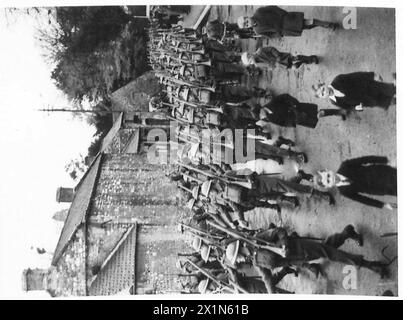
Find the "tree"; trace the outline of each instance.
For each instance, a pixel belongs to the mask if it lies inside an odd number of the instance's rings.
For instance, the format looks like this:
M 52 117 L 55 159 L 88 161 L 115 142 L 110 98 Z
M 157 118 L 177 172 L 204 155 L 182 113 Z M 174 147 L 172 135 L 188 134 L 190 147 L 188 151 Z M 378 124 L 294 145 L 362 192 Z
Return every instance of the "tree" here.
M 70 162 L 65 166 L 65 170 L 70 176 L 74 181 L 79 180 L 86 171 L 87 171 L 88 167 L 85 162 L 85 158 L 80 154 L 78 158 L 70 160 Z
M 146 58 L 146 46 L 147 36 L 145 32 L 146 22 L 142 19 L 132 19 L 133 10 L 128 13 L 121 7 L 56 7 L 52 26 L 43 29 L 38 32 L 38 38 L 47 53 L 47 57 L 55 66 L 52 72 L 51 76 L 55 81 L 57 87 L 65 93 L 73 101 L 79 105 L 85 99 L 95 103 L 107 99 L 110 93 L 131 81 L 149 68 L 144 62 Z

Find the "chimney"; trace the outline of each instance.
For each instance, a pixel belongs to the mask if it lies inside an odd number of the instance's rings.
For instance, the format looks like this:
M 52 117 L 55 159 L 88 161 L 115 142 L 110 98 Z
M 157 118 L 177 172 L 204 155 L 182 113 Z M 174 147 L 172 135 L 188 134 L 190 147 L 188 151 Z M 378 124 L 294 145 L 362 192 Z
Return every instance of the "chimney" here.
M 28 269 L 30 268 L 23 270 L 22 281 L 22 287 L 24 291 L 42 290 L 46 290 L 47 288 L 47 278 L 48 270 L 46 269 L 38 269 L 40 268 L 32 269 Z
M 67 188 L 59 187 L 57 190 L 56 197 L 56 201 L 60 203 L 61 202 L 72 202 L 74 195 L 74 189 L 72 188 Z

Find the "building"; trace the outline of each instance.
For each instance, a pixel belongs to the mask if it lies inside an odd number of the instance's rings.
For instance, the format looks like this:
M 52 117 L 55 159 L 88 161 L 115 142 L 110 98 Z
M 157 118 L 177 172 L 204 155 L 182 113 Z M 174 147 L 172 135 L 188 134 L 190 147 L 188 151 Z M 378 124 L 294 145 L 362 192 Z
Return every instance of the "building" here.
M 180 290 L 175 264 L 178 254 L 188 250 L 184 237 L 177 230 L 176 224 L 180 215 L 187 213 L 178 206 L 177 189 L 173 187 L 166 175 L 171 168 L 167 165 L 154 165 L 147 162 L 146 154 L 147 142 L 142 139 L 149 129 L 164 126 L 163 122 L 155 124 L 147 123 L 147 114 L 140 116 L 136 112 L 118 115 L 114 124 L 102 143 L 100 152 L 91 163 L 87 171 L 73 190 L 59 188 L 57 193 L 58 199 L 72 200 L 52 261 L 52 268 L 46 288 L 54 296 L 75 295 L 109 295 L 124 292 L 135 294 L 171 292 Z

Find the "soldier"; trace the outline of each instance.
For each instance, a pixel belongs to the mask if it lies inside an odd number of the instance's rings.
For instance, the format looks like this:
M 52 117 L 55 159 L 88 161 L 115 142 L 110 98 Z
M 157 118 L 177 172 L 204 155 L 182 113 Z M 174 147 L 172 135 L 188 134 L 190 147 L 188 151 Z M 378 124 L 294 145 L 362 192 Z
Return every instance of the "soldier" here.
M 268 175 L 258 175 L 255 173 L 252 174 L 247 177 L 252 183 L 252 189 L 249 190 L 247 197 L 268 197 L 273 200 L 281 199 L 285 196 L 291 196 L 298 199 L 298 195 L 299 196 L 307 195 L 311 197 L 314 196 L 324 200 L 328 201 L 330 205 L 334 205 L 335 203 L 333 196 L 328 192 L 323 192 L 318 190 L 311 186 L 299 183 L 295 181 L 291 181 L 283 180 L 279 178 Z
M 380 261 L 370 261 L 366 260 L 360 255 L 348 253 L 339 249 L 347 239 L 354 239 L 360 246 L 364 245 L 362 235 L 358 234 L 352 225 L 347 225 L 341 233 L 336 233 L 330 236 L 322 243 L 312 240 L 301 238 L 295 235 L 289 237 L 285 229 L 276 227 L 262 232 L 255 237 L 275 244 L 279 247 L 285 248 L 285 257 L 267 249 L 252 248 L 245 246 L 240 247 L 239 240 L 228 245 L 226 250 L 228 259 L 234 263 L 252 260 L 254 264 L 265 268 L 272 269 L 284 266 L 291 265 L 303 267 L 310 267 L 315 266 L 315 270 L 319 268 L 317 275 L 321 272 L 319 264 L 313 262 L 323 258 L 332 261 L 369 269 L 379 274 L 384 278 L 387 274 L 387 264 Z
M 334 30 L 337 26 L 337 24 L 316 19 L 305 19 L 303 12 L 288 12 L 276 6 L 266 6 L 258 8 L 252 17 L 240 17 L 237 21 L 239 28 L 252 28 L 256 34 L 269 37 L 276 36 L 301 36 L 303 30 L 318 27 L 328 28 Z
M 287 94 L 282 94 L 275 97 L 267 104 L 262 107 L 262 113 L 260 117 L 263 121 L 268 121 L 277 125 L 285 127 L 295 127 L 299 125 L 310 128 L 315 128 L 318 121 L 318 107 L 316 104 L 306 103 L 301 103 L 293 97 Z
M 285 180 L 294 182 L 299 183 L 303 180 L 313 182 L 313 175 L 305 173 L 301 168 L 301 164 L 293 159 L 284 159 L 282 164 L 280 164 L 276 161 L 271 159 L 257 159 L 255 160 L 250 160 L 244 163 L 235 163 L 229 166 L 231 170 L 226 171 L 226 175 L 246 176 L 255 173 L 258 175 L 270 175 Z
M 206 23 L 205 30 L 208 38 L 217 40 L 222 41 L 227 37 L 231 38 L 234 37 L 245 39 L 254 37 L 254 33 L 249 29 L 243 29 L 239 28 L 237 23 L 222 22 L 217 19 Z
M 276 48 L 268 46 L 270 47 L 261 47 L 253 54 L 245 52 L 241 55 L 241 59 L 242 63 L 246 66 L 251 66 L 251 65 L 262 68 L 267 67 L 274 68 L 278 64 L 285 67 L 289 69 L 293 67 L 298 68 L 303 64 L 318 64 L 319 61 L 317 56 L 313 55 L 308 56 L 302 55 L 293 56 L 289 53 L 278 51 Z

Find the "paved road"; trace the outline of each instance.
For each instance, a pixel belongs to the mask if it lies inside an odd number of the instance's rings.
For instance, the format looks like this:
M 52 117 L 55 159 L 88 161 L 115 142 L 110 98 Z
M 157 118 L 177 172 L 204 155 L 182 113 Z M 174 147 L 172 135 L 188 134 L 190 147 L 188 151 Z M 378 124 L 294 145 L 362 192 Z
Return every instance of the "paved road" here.
M 334 32 L 321 28 L 305 31 L 301 37 L 288 37 L 277 40 L 270 40 L 270 44 L 283 51 L 305 54 L 316 54 L 322 59 L 319 65 L 303 66 L 297 71 L 284 69 L 280 67 L 264 74 L 257 79 L 247 79 L 249 85 L 258 83 L 261 88 L 270 88 L 276 94 L 289 93 L 301 101 L 317 103 L 322 109 L 330 106 L 326 103 L 314 97 L 310 91 L 311 85 L 318 80 L 331 81 L 337 74 L 358 71 L 374 71 L 380 73 L 385 81 L 392 82 L 396 64 L 395 51 L 395 14 L 393 9 L 371 8 L 358 8 L 357 13 L 358 21 L 356 30 L 338 30 Z M 388 157 L 392 165 L 396 165 L 396 106 L 391 106 L 387 111 L 373 109 L 359 114 L 344 121 L 334 117 L 321 119 L 315 130 L 299 127 L 295 130 L 274 129 L 295 140 L 300 149 L 306 152 L 310 159 L 306 170 L 312 171 L 324 168 L 336 170 L 343 160 L 366 155 L 382 155 Z M 307 199 L 297 211 L 284 211 L 281 215 L 286 226 L 302 235 L 324 237 L 333 232 L 342 230 L 346 224 L 353 223 L 365 237 L 364 248 L 358 248 L 354 242 L 347 242 L 341 249 L 351 252 L 362 254 L 369 259 L 378 259 L 382 257 L 380 251 L 383 246 L 389 245 L 388 252 L 391 256 L 397 254 L 397 241 L 396 237 L 380 238 L 380 233 L 397 231 L 397 211 L 378 210 L 354 202 L 336 195 L 337 205 L 333 207 Z M 298 278 L 286 277 L 280 285 L 286 289 L 300 293 L 316 293 L 366 295 L 379 295 L 389 288 L 397 295 L 397 262 L 391 266 L 391 278 L 382 281 L 376 273 L 362 269 L 358 271 L 357 288 L 349 290 L 343 287 L 344 274 L 342 265 L 335 263 L 328 264 L 324 269 L 328 277 L 321 277 L 317 280 L 308 272 L 302 273 Z M 344 17 L 341 7 L 282 7 L 289 11 L 303 11 L 307 18 L 313 17 L 341 23 Z M 216 18 L 234 23 L 239 15 L 252 15 L 257 6 L 213 6 L 209 20 Z M 255 211 L 248 214 L 248 218 L 254 227 L 264 227 L 277 218 L 271 211 Z M 269 40 L 240 40 L 241 48 L 252 52 L 260 46 L 268 46 Z

